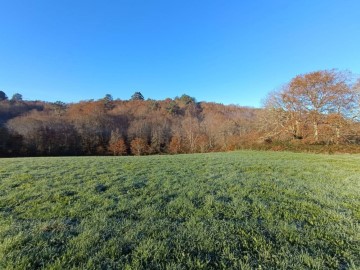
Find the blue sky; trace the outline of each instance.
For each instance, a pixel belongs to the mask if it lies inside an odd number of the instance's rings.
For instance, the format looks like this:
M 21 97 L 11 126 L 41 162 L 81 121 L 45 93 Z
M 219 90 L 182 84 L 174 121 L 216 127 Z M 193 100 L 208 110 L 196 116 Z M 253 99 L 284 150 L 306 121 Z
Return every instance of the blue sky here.
M 347 69 L 360 75 L 360 0 L 276 0 L 232 1 L 143 0 L 92 1 L 88 0 L 0 0 L 0 88 L 9 96 L 19 91 L 25 99 L 36 100 L 75 102 L 82 100 L 103 98 L 109 92 L 114 98 L 127 99 L 136 91 L 141 91 L 145 98 L 160 99 L 171 98 L 186 93 L 201 101 L 208 101 L 258 107 L 269 92 L 281 86 L 296 75 L 322 69 L 337 68 L 341 70 Z

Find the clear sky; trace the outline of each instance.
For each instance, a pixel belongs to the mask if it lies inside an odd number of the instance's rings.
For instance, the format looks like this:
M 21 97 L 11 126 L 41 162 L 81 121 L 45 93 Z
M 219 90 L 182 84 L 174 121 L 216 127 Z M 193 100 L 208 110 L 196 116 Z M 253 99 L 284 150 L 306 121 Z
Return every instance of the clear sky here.
M 112 1 L 86 0 L 0 0 L 0 88 L 9 96 L 19 91 L 25 99 L 36 100 L 74 102 L 90 99 L 99 99 L 110 93 L 114 98 L 127 99 L 136 91 L 140 91 L 146 98 L 158 99 L 173 98 L 184 93 L 194 97 L 199 101 L 213 101 L 226 104 L 235 104 L 258 107 L 269 92 L 281 86 L 296 75 L 322 69 L 348 69 L 356 74 L 360 74 L 360 0 L 200 0 L 116 0 Z

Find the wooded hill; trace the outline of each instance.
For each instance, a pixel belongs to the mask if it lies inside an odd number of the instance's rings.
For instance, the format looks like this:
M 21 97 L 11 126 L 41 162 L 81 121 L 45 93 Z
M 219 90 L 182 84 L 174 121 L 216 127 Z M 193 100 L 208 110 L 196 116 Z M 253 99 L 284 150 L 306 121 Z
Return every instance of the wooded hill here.
M 66 104 L 62 102 L 24 101 L 20 94 L 16 94 L 9 100 L 3 91 L 0 91 L 0 156 L 71 155 L 124 155 L 131 154 L 136 155 L 170 153 L 186 153 L 220 151 L 225 151 L 243 148 L 257 148 L 279 150 L 296 148 L 305 150 L 312 146 L 318 149 L 331 146 L 338 151 L 359 151 L 360 139 L 359 108 L 359 81 L 354 81 L 350 73 L 333 70 L 324 70 L 297 76 L 279 90 L 269 94 L 264 103 L 264 108 L 254 108 L 206 102 L 198 102 L 192 97 L 188 95 L 162 100 L 145 100 L 141 93 L 137 92 L 128 100 L 114 100 L 111 95 L 106 95 L 103 99 L 84 101 L 78 103 Z

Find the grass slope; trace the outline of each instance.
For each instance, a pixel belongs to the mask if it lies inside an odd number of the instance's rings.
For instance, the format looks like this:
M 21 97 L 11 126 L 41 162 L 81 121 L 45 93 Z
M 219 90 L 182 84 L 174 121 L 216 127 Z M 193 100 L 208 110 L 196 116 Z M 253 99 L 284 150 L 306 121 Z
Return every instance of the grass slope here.
M 360 269 L 360 155 L 323 155 L 245 151 L 240 152 L 166 156 L 130 157 L 88 157 L 0 159 L 0 269 L 217 269 Z

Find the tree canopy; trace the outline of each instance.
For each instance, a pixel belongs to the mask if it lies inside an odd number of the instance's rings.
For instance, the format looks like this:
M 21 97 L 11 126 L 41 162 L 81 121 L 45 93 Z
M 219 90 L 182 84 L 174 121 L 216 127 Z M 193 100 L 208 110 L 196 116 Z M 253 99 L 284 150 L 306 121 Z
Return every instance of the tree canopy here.
M 6 92 L 0 91 L 0 101 L 8 99 L 7 98 L 7 97 L 5 93 Z
M 340 120 L 344 123 L 352 118 L 357 117 L 359 110 L 359 92 L 356 87 L 353 87 L 352 77 L 350 73 L 333 70 L 321 70 L 297 76 L 279 90 L 270 94 L 265 105 L 278 115 L 277 119 L 281 122 L 278 126 L 286 127 L 295 137 L 302 138 L 301 126 L 307 125 L 308 129 L 312 130 L 314 142 L 319 142 L 320 125 L 329 127 L 334 124 L 335 119 Z M 336 124 L 338 130 L 340 124 Z
M 11 101 L 19 102 L 17 101 L 22 101 L 23 99 L 22 95 L 18 93 L 16 93 L 12 96 Z
M 136 92 L 131 96 L 131 100 L 144 100 L 144 98 L 142 94 L 140 93 L 142 92 Z

